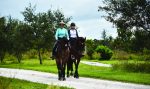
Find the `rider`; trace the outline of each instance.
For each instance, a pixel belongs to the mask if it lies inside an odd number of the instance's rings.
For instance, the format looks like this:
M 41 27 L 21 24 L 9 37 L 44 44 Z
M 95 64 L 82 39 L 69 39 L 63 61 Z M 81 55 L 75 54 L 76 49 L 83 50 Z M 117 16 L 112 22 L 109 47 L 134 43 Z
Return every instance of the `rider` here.
M 78 37 L 78 34 L 75 23 L 71 23 L 70 25 L 70 29 L 68 30 L 70 42 L 71 46 L 77 44 L 75 43 Z
M 59 23 L 60 27 L 60 28 L 57 29 L 55 35 L 56 42 L 55 42 L 52 53 L 52 58 L 51 56 L 52 59 L 55 58 L 56 50 L 57 46 L 57 42 L 59 39 L 60 38 L 64 38 L 64 37 L 69 40 L 69 37 L 67 29 L 64 28 L 65 23 L 62 21 Z
M 70 41 L 69 39 L 71 47 L 75 47 L 76 47 L 77 43 L 77 38 L 79 37 L 78 34 L 77 29 L 75 23 L 72 22 L 70 25 L 70 29 L 68 31 L 69 37 Z M 74 59 L 74 57 L 75 56 L 71 55 L 72 59 Z M 77 48 L 73 48 L 75 49 Z

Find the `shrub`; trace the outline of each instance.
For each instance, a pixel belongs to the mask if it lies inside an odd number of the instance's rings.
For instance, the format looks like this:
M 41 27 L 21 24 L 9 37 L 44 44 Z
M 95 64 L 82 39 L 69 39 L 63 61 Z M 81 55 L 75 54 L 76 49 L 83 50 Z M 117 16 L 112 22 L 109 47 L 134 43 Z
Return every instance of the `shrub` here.
M 0 77 L 0 89 L 12 89 L 10 86 L 11 82 L 12 84 L 12 79 L 5 79 L 4 77 Z
M 123 60 L 134 59 L 136 56 L 130 53 L 124 52 L 126 51 L 118 50 L 114 50 L 113 53 L 112 59 L 119 60 Z
M 28 51 L 24 54 L 24 58 L 29 59 L 31 59 L 38 58 L 37 54 L 37 50 L 33 49 L 32 49 Z
M 106 46 L 101 45 L 96 48 L 96 52 L 100 53 L 101 59 L 109 60 L 112 56 L 113 54 L 112 50 L 110 49 Z
M 90 60 L 93 59 L 93 55 L 94 51 L 92 50 L 88 50 L 87 53 L 88 57 L 89 55 Z
M 144 58 L 142 58 L 146 61 L 150 61 L 150 50 L 149 50 L 145 48 L 143 50 L 143 54 Z
M 113 64 L 112 67 L 113 69 L 118 70 L 132 72 L 139 72 L 150 73 L 150 63 L 148 62 L 142 62 L 144 63 L 140 62 L 133 62 L 131 63 L 127 61 L 125 61 L 117 64 Z

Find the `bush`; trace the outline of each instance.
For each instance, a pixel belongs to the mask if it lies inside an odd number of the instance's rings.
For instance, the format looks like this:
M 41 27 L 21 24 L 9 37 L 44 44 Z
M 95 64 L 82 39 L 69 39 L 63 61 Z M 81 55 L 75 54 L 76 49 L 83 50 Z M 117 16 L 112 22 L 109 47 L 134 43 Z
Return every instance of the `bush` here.
M 112 58 L 113 53 L 111 49 L 110 49 L 106 46 L 100 45 L 102 46 L 98 46 L 96 49 L 96 52 L 100 53 L 101 59 L 110 60 L 111 56 Z
M 118 70 L 132 72 L 139 72 L 150 73 L 150 63 L 148 62 L 137 62 L 131 63 L 127 61 L 125 61 L 117 64 L 113 64 L 112 67 L 113 69 Z
M 12 89 L 10 86 L 11 82 L 12 84 L 12 79 L 8 79 L 10 80 L 3 78 L 5 77 L 0 77 L 0 89 Z
M 142 58 L 146 61 L 150 61 L 150 50 L 149 50 L 145 48 L 143 50 L 143 54 L 144 58 Z
M 29 59 L 31 59 L 38 58 L 37 51 L 38 50 L 32 49 L 28 51 L 24 54 L 24 58 Z
M 90 60 L 93 59 L 93 55 L 94 51 L 92 50 L 88 50 L 87 52 L 87 56 L 88 55 Z
M 123 60 L 134 59 L 135 57 L 135 56 L 128 53 L 124 51 L 120 50 L 114 50 L 113 53 L 112 59 L 117 60 Z

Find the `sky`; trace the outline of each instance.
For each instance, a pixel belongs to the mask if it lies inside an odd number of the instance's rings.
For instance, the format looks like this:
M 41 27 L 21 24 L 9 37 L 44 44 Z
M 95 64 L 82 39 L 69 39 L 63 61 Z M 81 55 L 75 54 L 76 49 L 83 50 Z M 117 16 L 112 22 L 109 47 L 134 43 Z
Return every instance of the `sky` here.
M 78 28 L 79 37 L 80 36 L 82 36 L 87 38 L 88 39 L 102 39 L 102 32 L 105 28 L 106 34 L 108 36 L 112 36 L 114 39 L 117 35 L 117 32 L 115 27 L 111 23 L 107 21 L 103 18 L 101 16 L 105 15 L 104 12 L 98 12 L 98 6 L 103 5 L 102 0 L 0 0 L 0 16 L 6 16 L 4 17 L 11 16 L 16 19 L 23 20 L 23 15 L 20 13 L 26 9 L 24 8 L 29 6 L 29 4 L 30 2 L 32 6 L 36 5 L 36 12 L 46 12 L 50 9 L 55 10 L 60 9 L 66 17 L 72 17 L 71 21 L 68 23 L 75 22 Z

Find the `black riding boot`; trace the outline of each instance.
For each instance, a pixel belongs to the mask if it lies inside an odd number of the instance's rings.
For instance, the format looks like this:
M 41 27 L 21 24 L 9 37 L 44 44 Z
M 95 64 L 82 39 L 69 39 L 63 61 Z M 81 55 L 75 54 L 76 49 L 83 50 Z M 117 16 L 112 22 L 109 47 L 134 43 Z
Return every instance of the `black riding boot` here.
M 55 58 L 56 53 L 57 43 L 55 43 L 52 51 L 52 56 L 51 57 L 53 61 Z

